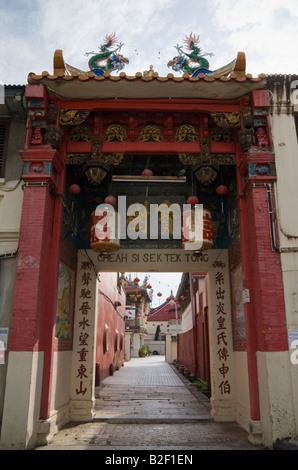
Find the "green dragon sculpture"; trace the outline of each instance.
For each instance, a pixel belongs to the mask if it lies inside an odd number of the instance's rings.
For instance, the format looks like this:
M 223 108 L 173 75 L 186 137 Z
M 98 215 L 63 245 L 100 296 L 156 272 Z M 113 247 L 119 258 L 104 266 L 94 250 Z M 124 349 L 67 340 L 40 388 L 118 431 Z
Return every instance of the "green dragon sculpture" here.
M 88 63 L 90 69 L 94 74 L 98 76 L 102 76 L 105 71 L 119 71 L 123 69 L 125 65 L 129 63 L 129 59 L 125 57 L 119 53 L 124 43 L 117 43 L 117 39 L 114 33 L 106 36 L 104 45 L 99 46 L 100 53 L 93 52 L 95 51 L 85 53 L 85 56 L 92 55 Z M 67 69 L 70 73 L 72 72 L 76 72 L 83 75 L 89 73 L 76 68 L 68 64 L 65 64 Z M 113 50 L 109 49 L 115 45 L 119 46 Z
M 203 56 L 213 56 L 213 53 L 208 53 L 202 54 L 202 50 L 198 47 L 199 41 L 199 36 L 194 35 L 191 33 L 190 35 L 185 37 L 184 43 L 187 45 L 187 49 L 192 52 L 188 53 L 183 51 L 182 46 L 176 45 L 175 47 L 180 55 L 174 57 L 171 61 L 168 62 L 168 67 L 172 67 L 173 71 L 178 71 L 183 73 L 187 73 L 193 77 L 197 77 L 201 73 L 212 76 L 216 73 L 223 75 L 227 73 L 231 70 L 235 63 L 235 60 L 226 66 L 221 68 L 214 71 L 209 70 L 209 61 Z
M 106 36 L 104 44 L 100 46 L 100 53 L 90 52 L 86 53 L 85 55 L 93 54 L 88 63 L 90 70 L 97 75 L 103 75 L 104 71 L 119 71 L 123 69 L 125 65 L 129 63 L 128 59 L 119 53 L 124 43 L 117 44 L 117 39 L 114 33 Z M 111 52 L 110 48 L 116 44 L 119 46 Z M 100 64 L 105 60 L 105 65 Z

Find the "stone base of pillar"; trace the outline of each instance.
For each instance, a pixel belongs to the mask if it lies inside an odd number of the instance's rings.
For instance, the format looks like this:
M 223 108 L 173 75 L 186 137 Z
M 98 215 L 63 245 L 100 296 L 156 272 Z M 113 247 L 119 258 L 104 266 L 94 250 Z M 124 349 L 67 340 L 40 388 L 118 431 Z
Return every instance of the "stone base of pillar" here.
M 55 410 L 52 414 L 50 418 L 46 420 L 40 420 L 37 427 L 37 446 L 45 446 L 49 444 L 53 438 L 56 433 L 61 429 L 70 421 L 69 414 L 69 405 L 67 404 L 59 410 Z
M 89 401 L 83 400 L 82 401 L 76 400 L 72 400 L 70 403 L 70 420 L 74 422 L 90 422 L 93 420 L 95 413 L 94 414 L 95 399 Z
M 248 441 L 252 444 L 255 445 L 262 445 L 263 443 L 262 423 L 259 421 L 251 420 L 249 423 L 249 429 L 250 433 L 248 437 Z
M 215 399 L 211 397 L 210 401 L 211 407 L 211 416 L 214 421 L 219 422 L 236 422 L 236 401 L 234 400 L 221 400 Z

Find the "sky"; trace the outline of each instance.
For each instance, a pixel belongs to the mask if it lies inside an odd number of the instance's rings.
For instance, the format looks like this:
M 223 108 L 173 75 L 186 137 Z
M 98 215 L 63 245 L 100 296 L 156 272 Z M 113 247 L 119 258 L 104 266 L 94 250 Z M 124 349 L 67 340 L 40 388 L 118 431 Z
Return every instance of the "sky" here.
M 238 50 L 246 53 L 246 71 L 256 77 L 260 74 L 298 74 L 298 4 L 297 0 L 117 0 L 34 0 L 0 0 L 0 84 L 26 84 L 29 72 L 39 74 L 45 71 L 53 74 L 53 57 L 55 49 L 62 49 L 65 62 L 79 69 L 88 71 L 88 59 L 85 52 L 96 51 L 102 45 L 107 34 L 115 33 L 119 41 L 123 43 L 121 52 L 130 61 L 123 71 L 130 75 L 148 70 L 151 64 L 161 77 L 169 73 L 180 74 L 167 67 L 167 63 L 177 54 L 175 45 L 182 45 L 186 35 L 192 33 L 200 36 L 200 47 L 204 53 L 214 53 L 213 57 L 209 58 L 210 70 L 222 67 L 236 58 Z

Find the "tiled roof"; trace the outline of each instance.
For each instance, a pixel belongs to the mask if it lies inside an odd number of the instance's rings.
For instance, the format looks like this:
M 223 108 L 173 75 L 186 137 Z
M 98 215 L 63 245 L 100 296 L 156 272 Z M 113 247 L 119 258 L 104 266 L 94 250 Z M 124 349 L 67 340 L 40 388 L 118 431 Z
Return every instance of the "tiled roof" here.
M 198 98 L 209 99 L 236 99 L 245 95 L 255 89 L 266 88 L 265 74 L 254 77 L 245 71 L 246 67 L 245 53 L 239 52 L 233 68 L 227 73 L 220 72 L 210 75 L 199 73 L 197 77 L 193 77 L 186 73 L 181 76 L 176 76 L 171 72 L 165 77 L 161 77 L 156 71 L 147 76 L 138 71 L 134 76 L 127 75 L 124 71 L 115 76 L 106 70 L 102 76 L 97 76 L 92 71 L 84 73 L 79 70 L 70 69 L 65 65 L 62 50 L 56 50 L 54 56 L 54 70 L 52 74 L 45 70 L 42 74 L 30 73 L 28 79 L 28 84 L 44 84 L 51 92 L 64 99 L 111 99 L 115 97 L 119 99 L 138 99 L 142 98 L 157 99 L 163 98 L 180 99 Z
M 113 75 L 109 72 L 105 71 L 103 76 L 97 76 L 92 72 L 87 72 L 84 74 L 80 74 L 77 72 L 72 72 L 68 74 L 61 73 L 57 74 L 51 74 L 45 71 L 40 74 L 31 73 L 28 77 L 28 82 L 31 83 L 45 79 L 54 80 L 62 79 L 66 81 L 78 80 L 84 82 L 91 80 L 101 82 L 107 80 L 113 81 L 115 82 L 123 80 L 132 81 L 140 80 L 144 82 L 152 82 L 150 81 L 165 82 L 169 81 L 178 82 L 182 82 L 186 81 L 191 82 L 195 82 L 204 81 L 209 83 L 217 81 L 224 82 L 236 81 L 241 83 L 246 81 L 253 82 L 260 82 L 266 78 L 266 74 L 261 74 L 257 77 L 253 77 L 252 75 L 238 72 L 234 72 L 227 76 L 222 76 L 218 74 L 211 76 L 201 73 L 196 77 L 192 77 L 185 73 L 180 77 L 174 76 L 171 72 L 165 77 L 160 77 L 158 73 L 154 72 L 151 76 L 144 76 L 141 72 L 137 72 L 134 76 L 128 76 L 125 72 L 121 72 L 118 76 Z

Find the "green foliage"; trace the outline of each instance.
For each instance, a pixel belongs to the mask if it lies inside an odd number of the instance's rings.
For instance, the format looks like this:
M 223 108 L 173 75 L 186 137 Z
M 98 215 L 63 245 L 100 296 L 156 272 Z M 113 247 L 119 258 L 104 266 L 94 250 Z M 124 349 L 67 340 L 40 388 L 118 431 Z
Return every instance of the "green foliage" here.
M 151 353 L 151 351 L 148 346 L 144 345 L 139 349 L 139 357 L 145 357 Z

